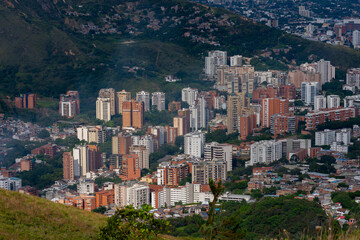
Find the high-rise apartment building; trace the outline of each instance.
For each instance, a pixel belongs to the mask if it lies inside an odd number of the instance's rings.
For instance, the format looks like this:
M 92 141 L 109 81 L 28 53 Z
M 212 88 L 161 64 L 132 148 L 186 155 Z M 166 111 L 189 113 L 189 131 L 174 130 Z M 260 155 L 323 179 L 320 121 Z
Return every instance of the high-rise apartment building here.
M 246 107 L 247 109 L 250 105 L 250 99 L 245 97 L 245 93 L 239 93 L 236 95 L 229 95 L 228 97 L 228 101 L 227 106 L 228 110 L 227 112 L 228 116 L 227 117 L 228 133 L 232 133 L 238 130 L 239 130 L 239 117 L 243 114 L 247 114 Z
M 63 178 L 67 180 L 71 181 L 75 179 L 74 174 L 74 159 L 71 153 L 72 152 L 64 152 L 63 155 Z
M 241 115 L 239 118 L 239 131 L 240 137 L 242 140 L 246 140 L 246 137 L 251 134 L 253 133 L 254 128 L 256 128 L 257 124 L 257 118 L 256 114 L 247 114 L 245 115 Z
M 189 164 L 181 162 L 164 162 L 160 163 L 157 169 L 157 175 L 156 173 L 157 179 L 157 184 L 159 185 L 163 185 L 178 186 L 182 180 L 186 178 L 190 173 L 190 169 Z
M 136 94 L 136 101 L 142 101 L 144 104 L 144 111 L 150 111 L 150 94 L 148 92 L 142 91 L 137 93 Z
M 116 114 L 116 104 L 115 89 L 111 88 L 106 88 L 108 89 L 100 89 L 99 94 L 99 98 L 108 98 L 110 103 L 110 115 L 112 116 Z
M 123 103 L 123 127 L 127 127 L 142 128 L 142 127 L 144 123 L 144 103 L 141 101 L 130 100 L 132 101 L 127 101 Z
M 230 66 L 233 66 L 231 67 L 235 66 L 237 67 L 242 66 L 242 56 L 240 55 L 234 55 L 236 56 L 231 56 L 230 59 Z
M 285 114 L 289 113 L 289 103 L 287 99 L 270 98 L 269 98 L 262 99 L 261 119 L 261 123 L 263 127 L 270 127 L 271 121 L 271 117 L 275 114 Z
M 330 61 L 326 61 L 323 59 L 322 59 L 316 63 L 316 70 L 321 76 L 321 83 L 322 85 L 325 83 L 330 82 L 334 77 L 335 79 L 335 67 L 331 65 Z
M 197 89 L 187 88 L 183 88 L 182 91 L 182 101 L 187 103 L 191 106 L 192 104 L 193 106 L 198 96 L 198 91 Z
M 197 157 L 201 157 L 204 151 L 205 135 L 204 133 L 200 132 L 191 132 L 193 133 L 189 133 L 184 136 L 184 153 L 190 155 Z
M 303 82 L 318 82 L 319 84 L 319 86 L 320 90 L 322 86 L 321 81 L 321 74 L 316 72 L 314 68 L 314 71 L 307 71 L 306 68 L 303 70 L 298 70 L 290 71 L 288 75 L 288 81 L 289 83 L 294 85 L 297 89 L 300 89 Z
M 351 128 L 342 128 L 344 129 L 337 130 L 336 133 L 336 142 L 337 142 L 344 145 L 349 145 L 351 141 Z
M 360 88 L 360 68 L 352 68 L 347 70 L 346 79 L 346 84 L 352 86 L 354 86 Z
M 78 91 L 68 91 L 66 95 L 62 94 L 60 95 L 59 110 L 60 115 L 66 117 L 70 118 L 80 113 L 80 104 L 79 95 Z
M 293 85 L 287 84 L 289 85 L 281 85 L 279 88 L 279 96 L 286 99 L 296 99 L 296 87 Z
M 314 104 L 314 101 L 316 95 L 317 97 L 319 90 L 319 86 L 317 82 L 303 82 L 301 86 L 301 99 L 307 104 Z
M 118 154 L 122 155 L 129 154 L 129 152 L 131 144 L 131 136 L 123 133 L 121 133 L 117 135 L 119 136 L 113 136 L 112 139 L 112 154 Z
M 184 130 L 183 134 L 189 133 L 190 131 L 190 113 L 191 115 L 190 109 L 181 109 L 183 110 L 178 110 L 178 116 L 183 117 L 184 117 Z
M 251 145 L 251 154 L 250 152 L 251 159 L 249 165 L 255 165 L 259 163 L 262 164 L 268 164 L 275 161 L 280 159 L 282 156 L 282 144 L 279 140 L 277 143 L 274 139 L 269 141 L 263 141 L 257 142 Z
M 158 111 L 162 111 L 165 110 L 165 93 L 161 92 L 155 92 L 153 93 L 152 94 L 152 106 L 155 106 Z
M 97 126 L 81 126 L 77 128 L 77 138 L 81 141 L 83 140 L 89 143 L 98 143 L 98 144 L 106 142 L 110 133 L 110 132 L 106 130 L 103 126 L 99 125 Z
M 311 112 L 306 114 L 305 118 L 306 124 L 306 130 L 315 130 L 317 126 L 318 125 L 322 124 L 328 121 L 346 121 L 357 116 L 357 111 L 356 109 L 352 107 L 347 107 L 349 108 L 343 108 L 324 110 L 316 112 Z
M 178 135 L 179 137 L 178 133 L 178 129 L 174 127 L 169 126 L 165 126 L 165 140 L 167 144 L 175 144 L 176 138 Z
M 232 171 L 232 145 L 228 144 L 220 144 L 216 142 L 211 142 L 213 143 L 209 143 L 205 144 L 204 149 L 204 160 L 206 161 L 217 160 L 221 160 L 226 162 L 227 167 L 227 171 Z
M 98 97 L 96 103 L 96 118 L 102 120 L 106 122 L 111 120 L 111 99 L 109 98 L 102 98 Z
M 207 106 L 207 104 L 204 97 L 202 96 L 195 101 L 194 105 L 193 105 L 189 107 L 190 113 L 190 128 L 194 131 L 196 131 L 201 128 L 206 128 L 209 118 L 209 110 Z
M 153 153 L 155 150 L 155 141 L 153 137 L 151 136 L 153 135 L 144 135 L 146 136 L 142 136 L 139 140 L 139 141 L 138 145 L 143 146 L 145 146 L 148 150 L 149 148 L 149 153 Z
M 37 101 L 37 95 L 35 94 L 29 93 L 25 93 L 27 94 L 21 94 L 20 97 L 16 97 L 15 100 L 15 107 L 17 108 L 32 109 L 36 107 Z
M 140 170 L 143 169 L 149 169 L 149 157 L 150 153 L 149 149 L 148 149 L 144 146 L 131 146 L 129 151 L 131 155 L 132 154 L 137 155 L 139 159 L 138 162 L 139 162 L 139 166 Z
M 332 143 L 336 141 L 336 131 L 334 130 L 324 129 L 326 130 L 322 131 L 315 132 L 315 146 L 331 145 Z
M 183 117 L 177 116 L 179 117 L 174 117 L 173 120 L 173 125 L 175 129 L 176 127 L 177 131 L 177 132 L 179 136 L 183 136 L 185 133 L 186 135 L 185 130 L 185 117 Z
M 127 154 L 122 156 L 122 166 L 120 174 L 120 178 L 125 181 L 129 180 L 133 180 L 137 179 L 141 177 L 141 172 L 138 155 L 134 154 Z
M 360 48 L 360 31 L 358 30 L 354 30 L 352 34 L 352 43 L 355 49 L 356 48 Z
M 351 140 L 351 129 L 349 128 L 342 128 L 344 129 L 336 130 L 332 130 L 326 129 L 322 131 L 315 132 L 315 146 L 331 145 L 335 142 L 339 143 L 343 145 L 349 145 Z
M 94 172 L 98 169 L 102 167 L 102 163 L 100 154 L 99 149 L 99 147 L 95 145 L 87 145 L 88 149 L 88 162 L 89 166 L 88 171 L 90 171 Z
M 326 103 L 327 101 L 326 97 L 322 95 L 319 95 L 314 97 L 314 111 L 318 111 L 324 109 L 326 109 L 327 105 Z
M 288 114 L 275 114 L 271 116 L 271 120 L 270 129 L 271 133 L 276 136 L 279 135 L 286 135 L 284 134 L 289 133 L 296 134 L 297 124 L 296 116 Z
M 193 162 L 192 165 L 192 183 L 207 184 L 209 184 L 209 179 L 216 181 L 220 180 L 225 181 L 227 177 L 227 165 L 226 161 L 220 160 L 213 160 L 211 161 L 201 161 Z
M 328 95 L 327 98 L 327 107 L 328 109 L 332 109 L 334 108 L 336 109 L 340 107 L 340 97 L 337 95 Z
M 227 53 L 226 51 L 222 51 L 217 50 L 213 51 L 209 51 L 208 56 L 209 57 L 205 57 L 205 75 L 209 77 L 213 77 L 216 75 L 218 66 L 227 65 Z
M 79 145 L 73 148 L 74 170 L 74 177 L 77 178 L 85 176 L 88 171 L 89 173 L 89 153 L 88 146 L 86 145 Z
M 117 184 L 115 184 L 115 187 L 114 191 L 115 193 L 115 197 L 114 201 L 116 206 L 119 207 L 124 207 L 128 205 L 132 205 L 136 208 L 141 208 L 141 206 L 145 204 L 148 205 L 150 204 L 150 191 L 149 187 L 146 183 L 140 182 L 136 182 L 130 181 L 132 182 L 125 182 Z
M 283 157 L 288 159 L 288 160 L 292 159 L 305 160 L 306 156 L 310 155 L 311 141 L 310 139 L 284 139 L 279 141 L 272 140 L 264 141 L 257 142 L 251 145 L 251 151 L 250 155 L 251 157 L 249 162 L 247 162 L 246 166 L 252 166 L 258 164 L 258 163 L 263 164 L 268 164 L 274 161 L 278 160 Z
M 131 93 L 129 92 L 127 92 L 124 90 L 121 91 L 116 93 L 116 110 L 118 114 L 122 114 L 122 110 L 123 102 L 128 101 L 132 100 L 131 99 Z

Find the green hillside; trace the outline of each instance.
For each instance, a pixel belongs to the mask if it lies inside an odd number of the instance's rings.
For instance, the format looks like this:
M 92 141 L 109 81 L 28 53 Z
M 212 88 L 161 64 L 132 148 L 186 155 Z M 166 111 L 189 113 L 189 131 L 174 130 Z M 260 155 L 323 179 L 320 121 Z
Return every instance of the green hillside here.
M 100 226 L 106 223 L 106 217 L 95 213 L 90 213 L 76 208 L 54 203 L 47 200 L 32 196 L 25 195 L 20 193 L 7 191 L 0 189 L 0 239 L 95 239 Z
M 360 66 L 360 52 L 348 48 L 305 40 L 257 23 L 228 11 L 181 0 L 90 0 L 70 1 L 33 0 L 25 1 L 8 0 L 0 2 L 0 97 L 8 95 L 12 97 L 20 93 L 35 92 L 42 96 L 55 97 L 69 89 L 80 90 L 81 98 L 91 98 L 88 102 L 92 104 L 97 91 L 101 88 L 110 86 L 119 90 L 123 88 L 133 92 L 142 89 L 153 91 L 161 89 L 171 96 L 169 100 L 176 99 L 180 88 L 190 85 L 196 87 L 204 85 L 198 80 L 203 68 L 203 60 L 207 50 L 217 49 L 226 50 L 231 54 L 241 54 L 248 57 L 271 52 L 271 59 L 258 58 L 274 68 L 285 69 L 294 62 L 298 64 L 309 60 L 328 59 L 336 66 L 342 69 Z M 168 74 L 173 74 L 183 78 L 182 83 L 166 84 L 163 77 Z M 272 49 L 280 49 L 280 52 L 273 53 Z M 208 83 L 205 87 L 212 85 Z

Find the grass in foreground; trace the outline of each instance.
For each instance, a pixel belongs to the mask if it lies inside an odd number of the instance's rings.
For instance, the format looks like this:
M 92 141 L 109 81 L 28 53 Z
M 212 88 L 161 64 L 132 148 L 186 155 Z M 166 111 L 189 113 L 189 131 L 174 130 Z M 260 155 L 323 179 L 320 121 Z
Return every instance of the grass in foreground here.
M 106 217 L 102 215 L 94 213 L 90 213 L 76 208 L 54 203 L 48 200 L 22 194 L 17 192 L 13 192 L 0 189 L 0 239 L 95 239 L 99 230 L 100 226 L 104 225 L 106 221 Z

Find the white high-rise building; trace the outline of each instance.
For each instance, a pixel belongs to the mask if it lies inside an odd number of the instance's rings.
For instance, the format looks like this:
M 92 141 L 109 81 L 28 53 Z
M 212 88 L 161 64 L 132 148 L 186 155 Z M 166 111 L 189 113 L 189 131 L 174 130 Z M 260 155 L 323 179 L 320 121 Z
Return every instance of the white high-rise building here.
M 339 108 L 340 106 L 340 97 L 337 95 L 328 95 L 327 98 L 327 108 L 330 109 L 335 108 Z
M 144 135 L 146 136 L 142 136 L 138 142 L 138 145 L 143 146 L 144 146 L 148 149 L 150 154 L 154 152 L 154 142 L 155 142 L 152 136 L 150 135 Z
M 336 133 L 336 142 L 340 142 L 338 143 L 345 145 L 349 145 L 351 141 L 351 128 L 343 128 L 345 129 L 337 130 Z
M 335 130 L 333 130 L 325 129 L 324 131 L 320 131 L 315 133 L 315 146 L 318 146 L 329 145 L 334 142 L 336 141 L 336 134 Z
M 150 111 L 150 94 L 148 92 L 142 91 L 137 93 L 136 94 L 136 101 L 140 101 L 144 102 L 144 111 Z
M 156 92 L 152 93 L 152 106 L 156 106 L 156 107 L 158 111 L 162 111 L 165 110 L 165 93 L 161 92 Z
M 89 153 L 88 146 L 84 145 L 80 145 L 73 148 L 74 168 L 74 177 L 77 178 L 81 177 L 86 175 L 86 174 L 89 170 Z
M 263 164 L 268 164 L 275 161 L 279 160 L 282 156 L 282 142 L 280 141 L 276 142 L 275 140 L 272 140 L 268 141 L 263 141 L 257 142 L 251 145 L 251 151 L 250 155 L 251 157 L 250 162 L 246 165 L 250 165 L 250 166 L 258 164 L 258 163 Z
M 230 66 L 242 66 L 242 56 L 240 55 L 234 55 L 236 56 L 231 56 L 230 59 Z
M 315 96 L 314 101 L 314 111 L 318 111 L 322 109 L 326 109 L 326 104 L 327 100 L 325 96 L 321 95 L 317 95 L 319 96 Z
M 195 104 L 189 107 L 190 111 L 190 128 L 195 131 L 196 131 L 201 128 L 206 128 L 209 120 L 209 110 L 207 107 L 207 105 L 204 97 L 202 96 L 195 101 Z
M 182 91 L 182 101 L 188 103 L 190 106 L 195 104 L 195 102 L 198 96 L 198 92 L 197 89 L 187 88 L 183 88 Z
M 208 53 L 208 57 L 205 57 L 205 74 L 209 77 L 214 77 L 215 74 L 216 76 L 217 71 L 217 67 L 220 66 L 227 65 L 227 52 L 225 51 L 221 51 L 217 50 L 215 51 L 211 51 Z
M 276 161 L 283 157 L 290 159 L 297 155 L 297 152 L 306 148 L 308 156 L 310 153 L 311 143 L 311 139 L 291 139 L 287 138 L 289 139 L 285 139 L 278 141 L 272 140 L 256 142 L 250 146 L 251 150 L 250 154 L 251 158 L 249 162 L 246 163 L 246 166 L 252 166 L 258 164 L 258 163 L 263 164 L 268 164 L 272 162 Z
M 346 84 L 351 86 L 360 87 L 360 68 L 352 68 L 347 70 L 346 80 Z
M 97 98 L 96 105 L 96 118 L 102 120 L 106 122 L 111 120 L 111 105 L 110 98 Z
M 184 153 L 189 155 L 197 157 L 201 157 L 204 152 L 205 134 L 201 132 L 191 132 L 193 133 L 189 133 L 184 136 Z
M 314 104 L 315 96 L 318 96 L 319 86 L 318 82 L 302 82 L 301 89 L 301 99 L 307 104 Z
M 132 205 L 136 208 L 141 208 L 141 206 L 145 204 L 150 205 L 150 191 L 149 187 L 147 183 L 140 182 L 124 182 L 119 184 L 115 184 L 114 194 L 115 192 L 114 201 L 116 206 L 119 207 L 124 207 L 128 205 Z
M 352 37 L 352 43 L 355 49 L 356 48 L 360 48 L 360 32 L 359 30 L 355 30 L 354 32 L 353 30 Z
M 330 62 L 331 61 L 326 61 L 323 59 L 322 59 L 316 63 L 316 68 L 317 72 L 321 74 L 321 84 L 332 81 L 330 80 L 334 78 L 335 78 L 335 67 L 332 66 Z
M 227 171 L 232 171 L 232 145 L 228 144 L 220 144 L 216 142 L 211 142 L 213 143 L 209 143 L 205 144 L 204 151 L 204 160 L 208 161 L 215 160 L 221 160 L 226 161 L 227 165 Z
M 216 73 L 215 57 L 205 57 L 205 74 L 206 76 L 213 77 Z
M 81 126 L 77 128 L 77 137 L 80 141 L 85 140 L 83 141 L 89 142 L 89 127 L 87 126 Z

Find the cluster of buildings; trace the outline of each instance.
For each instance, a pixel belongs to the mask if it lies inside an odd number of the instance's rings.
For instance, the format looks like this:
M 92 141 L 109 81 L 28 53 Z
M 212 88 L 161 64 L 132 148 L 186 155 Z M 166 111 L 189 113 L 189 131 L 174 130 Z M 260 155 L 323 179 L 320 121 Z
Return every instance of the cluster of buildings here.
M 290 161 L 303 161 L 307 157 L 311 155 L 310 148 L 311 150 L 311 139 L 295 139 L 287 138 L 279 141 L 273 140 L 265 140 L 251 144 L 250 161 L 246 163 L 249 167 L 258 164 L 269 164 L 282 158 L 285 158 Z
M 32 109 L 36 107 L 37 101 L 37 95 L 32 93 L 27 93 L 25 94 L 21 94 L 20 97 L 15 97 L 15 107 L 21 109 Z
M 256 21 L 264 24 L 270 27 L 278 28 L 282 30 L 302 37 L 307 39 L 324 42 L 335 45 L 342 45 L 355 48 L 359 48 L 360 42 L 359 38 L 360 22 L 360 16 L 357 10 L 358 3 L 348 5 L 346 1 L 338 0 L 326 4 L 322 2 L 314 2 L 310 3 L 303 0 L 299 1 L 290 5 L 284 4 L 280 2 L 262 1 L 256 1 L 252 4 L 240 1 L 214 0 L 195 0 L 198 2 L 210 4 L 220 5 L 226 8 L 231 8 L 231 10 Z
M 336 130 L 332 130 L 326 129 L 323 131 L 319 131 L 315 132 L 315 146 L 326 146 L 324 145 L 330 146 L 330 150 L 339 152 L 344 153 L 348 153 L 348 146 L 350 145 L 351 141 L 351 129 L 349 128 L 343 128 L 345 129 Z
M 105 121 L 110 121 L 112 116 L 116 114 L 123 114 L 123 127 L 128 127 L 141 128 L 144 123 L 144 112 L 150 111 L 152 107 L 158 110 L 158 111 L 162 111 L 166 109 L 165 97 L 165 93 L 161 92 L 156 92 L 152 93 L 151 98 L 151 106 L 150 103 L 150 93 L 143 91 L 136 93 L 136 99 L 131 99 L 131 93 L 124 90 L 117 92 L 112 88 L 107 89 L 100 89 L 98 97 L 96 103 L 96 118 Z

